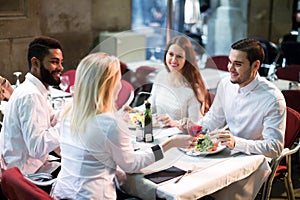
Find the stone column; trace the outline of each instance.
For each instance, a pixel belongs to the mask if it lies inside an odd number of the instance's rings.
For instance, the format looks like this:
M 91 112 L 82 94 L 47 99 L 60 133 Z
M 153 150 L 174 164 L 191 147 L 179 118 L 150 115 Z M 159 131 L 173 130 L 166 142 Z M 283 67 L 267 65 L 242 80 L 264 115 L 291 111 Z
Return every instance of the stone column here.
M 208 25 L 208 39 L 207 52 L 209 56 L 216 55 L 228 55 L 230 48 L 231 44 L 236 41 L 245 37 L 247 37 L 247 11 L 248 13 L 247 4 L 248 0 L 244 1 L 236 0 L 219 0 L 219 6 L 215 4 L 212 5 L 212 14 L 209 20 Z

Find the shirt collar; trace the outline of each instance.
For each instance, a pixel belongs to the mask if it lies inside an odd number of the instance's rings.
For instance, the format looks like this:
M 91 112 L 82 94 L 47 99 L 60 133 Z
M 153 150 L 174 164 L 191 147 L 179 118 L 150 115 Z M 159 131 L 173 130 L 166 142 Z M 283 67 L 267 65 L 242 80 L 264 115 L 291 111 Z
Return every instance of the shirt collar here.
M 247 85 L 243 87 L 238 89 L 238 93 L 245 94 L 249 93 L 251 91 L 258 85 L 259 81 L 258 78 L 259 80 L 260 75 L 257 73 L 256 77 L 248 84 Z
M 27 80 L 37 87 L 40 92 L 45 96 L 47 97 L 49 91 L 47 89 L 40 80 L 30 73 L 27 73 L 25 77 L 26 77 L 26 81 Z

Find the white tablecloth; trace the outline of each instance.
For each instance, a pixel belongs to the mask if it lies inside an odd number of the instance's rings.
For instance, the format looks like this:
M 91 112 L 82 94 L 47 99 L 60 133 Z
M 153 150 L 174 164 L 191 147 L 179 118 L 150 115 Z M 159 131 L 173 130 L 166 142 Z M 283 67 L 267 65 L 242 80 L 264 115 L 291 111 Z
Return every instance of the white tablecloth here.
M 206 195 L 211 194 L 217 199 L 225 200 L 228 199 L 253 199 L 268 176 L 271 171 L 266 158 L 262 155 L 251 155 L 251 156 L 231 151 L 226 149 L 217 154 L 205 156 L 196 156 L 198 157 L 189 156 L 177 148 L 174 148 L 165 153 L 165 158 L 147 167 L 142 170 L 143 174 L 137 174 L 129 175 L 126 183 L 123 188 L 129 193 L 144 199 L 155 199 L 155 196 L 167 199 L 197 199 Z M 149 180 L 142 177 L 146 174 L 168 168 L 171 166 L 175 166 L 184 170 L 192 169 L 193 173 L 182 178 L 176 185 L 174 182 L 176 178 L 159 184 L 155 184 Z

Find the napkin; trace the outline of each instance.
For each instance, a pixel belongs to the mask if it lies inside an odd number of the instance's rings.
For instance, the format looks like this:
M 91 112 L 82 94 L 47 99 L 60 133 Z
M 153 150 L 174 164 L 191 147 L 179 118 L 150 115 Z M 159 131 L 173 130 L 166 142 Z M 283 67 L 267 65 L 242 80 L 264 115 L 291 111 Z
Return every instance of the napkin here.
M 148 179 L 157 184 L 158 184 L 165 181 L 169 180 L 182 175 L 186 173 L 187 172 L 174 166 L 173 166 L 166 169 L 160 171 L 145 175 L 144 177 L 147 179 Z

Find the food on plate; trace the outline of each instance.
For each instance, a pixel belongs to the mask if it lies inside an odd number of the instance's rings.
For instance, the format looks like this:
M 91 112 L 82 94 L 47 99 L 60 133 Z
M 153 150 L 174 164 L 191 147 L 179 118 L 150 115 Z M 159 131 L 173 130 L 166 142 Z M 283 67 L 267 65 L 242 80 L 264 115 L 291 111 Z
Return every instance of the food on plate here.
M 216 151 L 218 146 L 218 143 L 217 142 L 215 143 L 212 142 L 209 136 L 203 134 L 199 134 L 197 137 L 197 139 L 198 141 L 195 149 L 201 152 L 209 152 Z
M 134 126 L 134 128 L 137 124 L 139 120 L 142 124 L 143 127 L 144 125 L 144 113 L 138 112 L 134 113 L 130 113 L 129 115 L 130 117 L 129 126 Z

